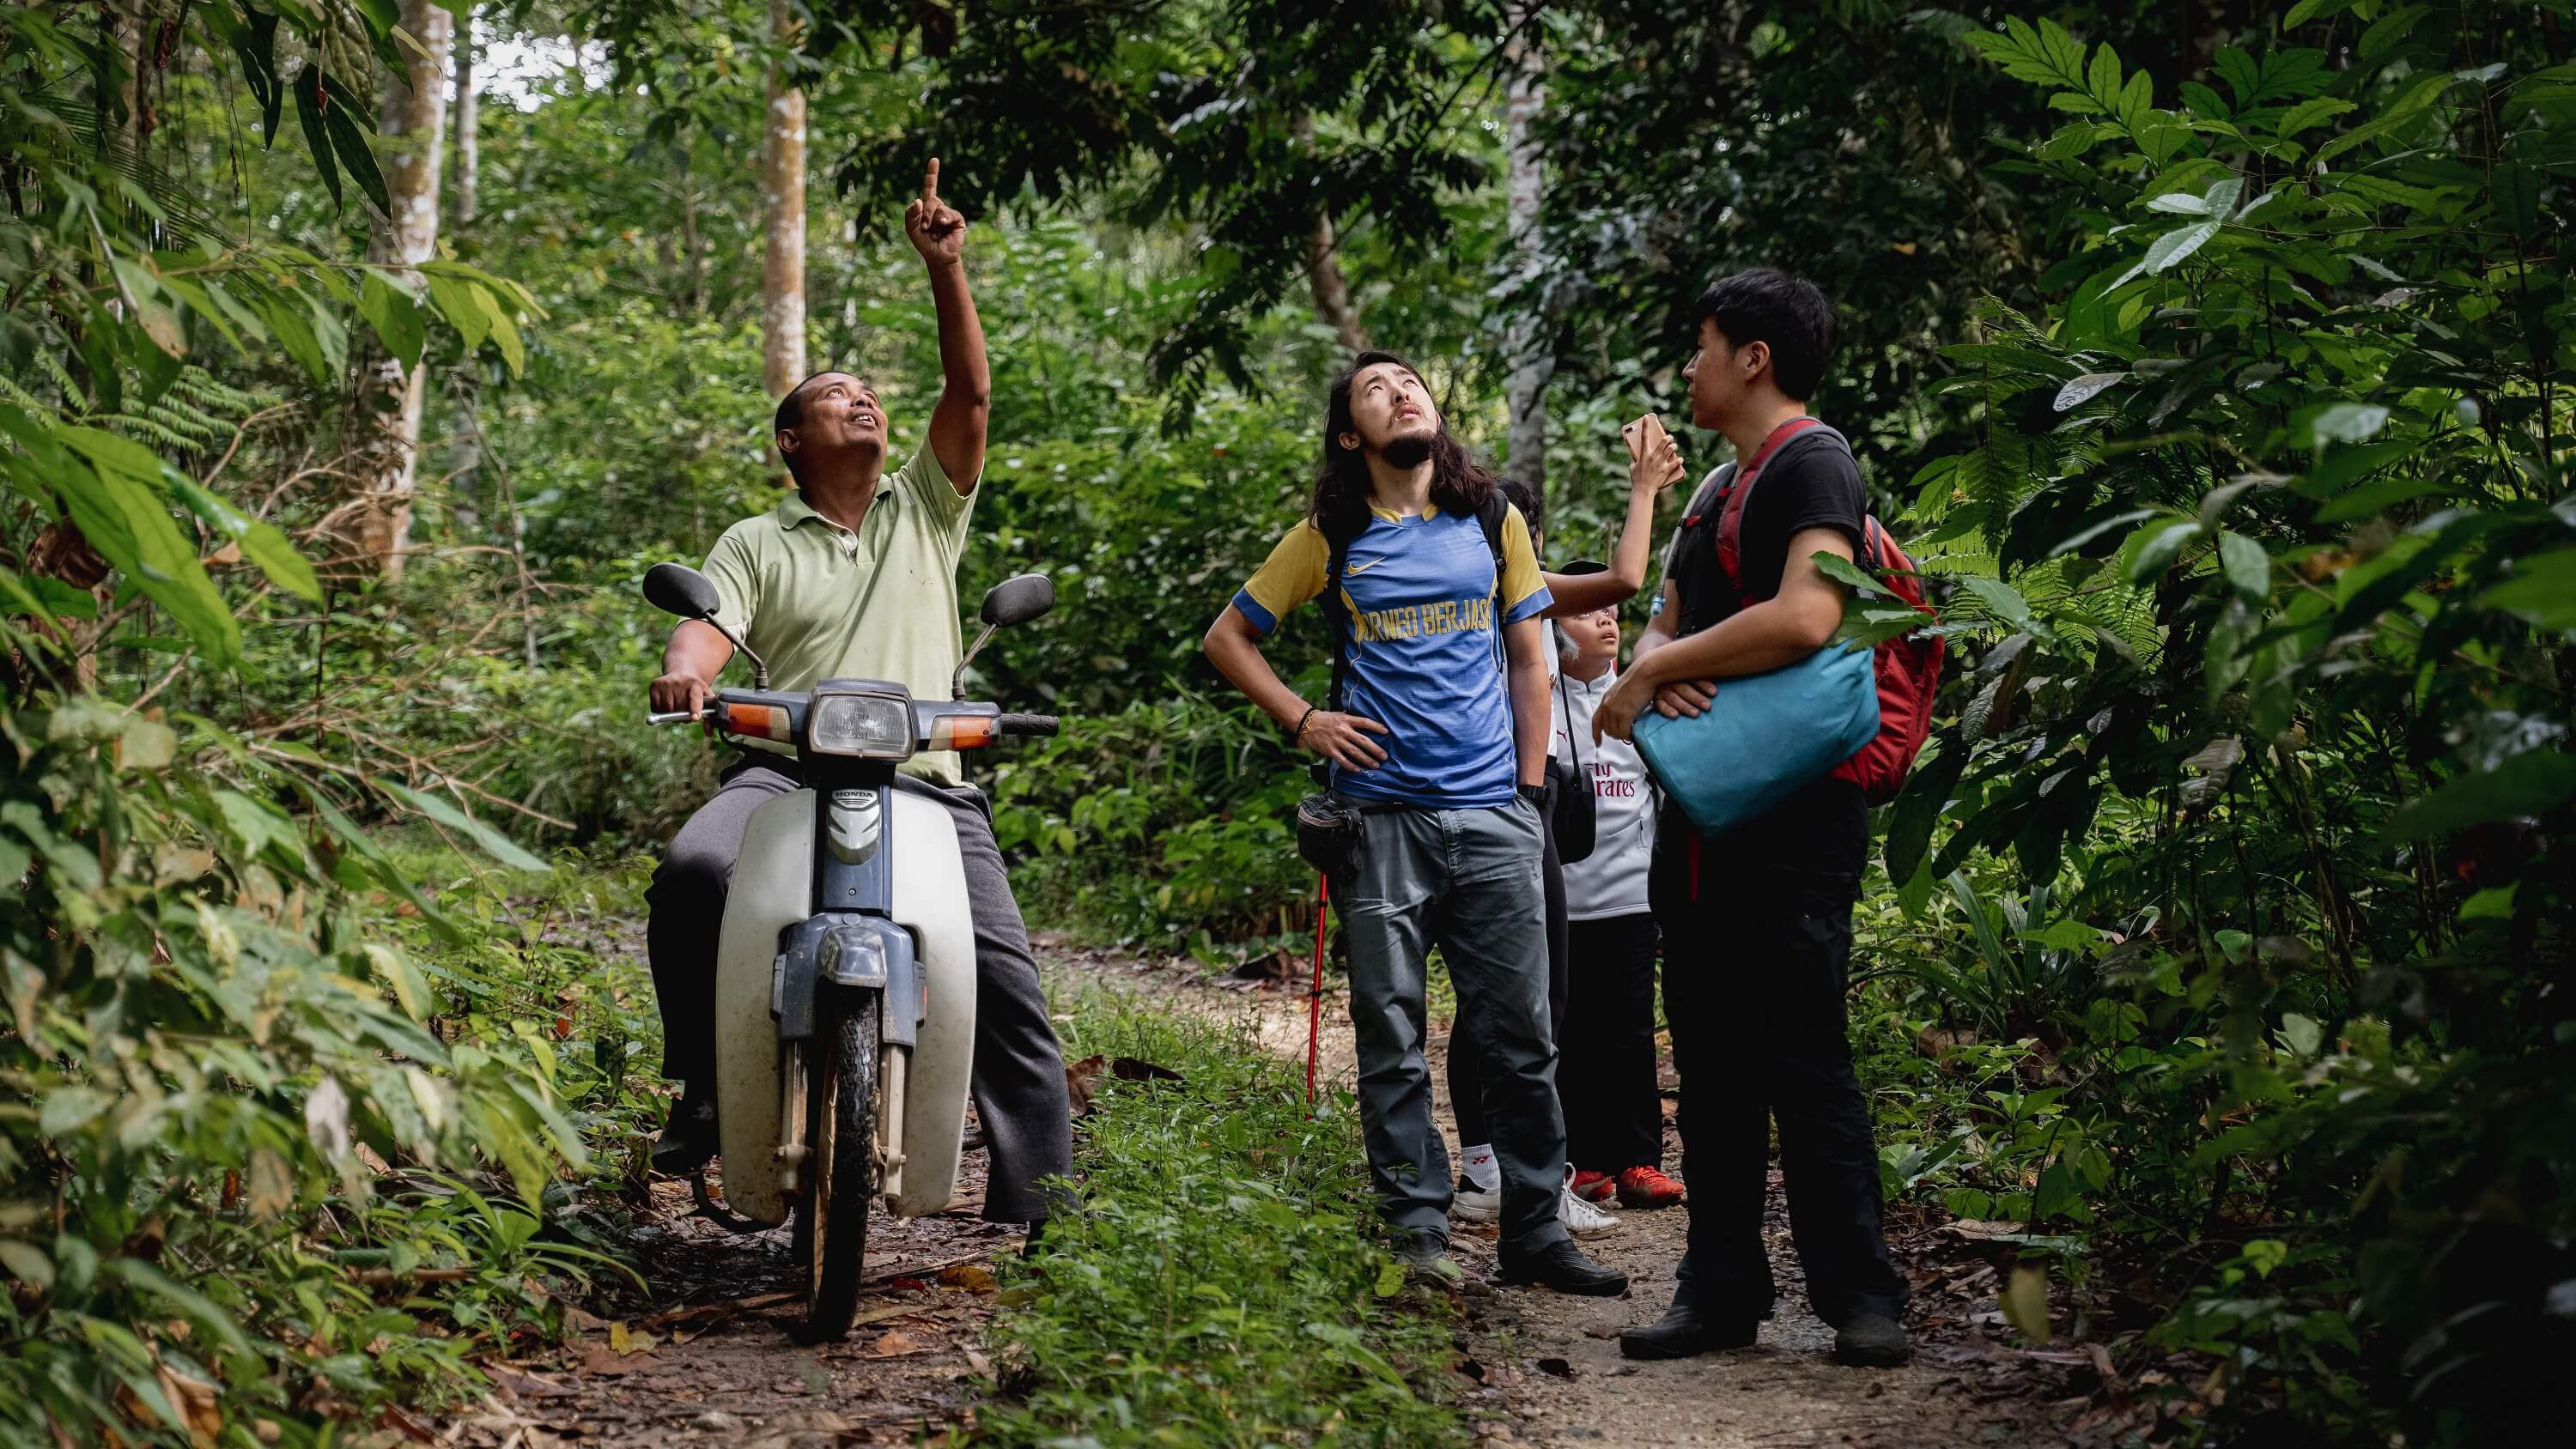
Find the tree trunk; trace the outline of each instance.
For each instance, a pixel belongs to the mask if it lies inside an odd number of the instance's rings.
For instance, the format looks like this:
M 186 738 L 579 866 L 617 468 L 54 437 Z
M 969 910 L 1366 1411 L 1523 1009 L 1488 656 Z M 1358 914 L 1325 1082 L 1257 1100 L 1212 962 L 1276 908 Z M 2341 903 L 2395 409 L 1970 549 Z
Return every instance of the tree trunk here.
M 420 44 L 420 53 L 403 47 L 404 65 L 388 73 L 382 96 L 380 132 L 389 142 L 385 179 L 391 212 L 373 250 L 379 264 L 406 271 L 435 255 L 453 16 L 433 0 L 403 0 L 400 23 Z M 367 432 L 359 460 L 359 484 L 367 493 L 359 527 L 359 543 L 388 581 L 400 578 L 409 537 L 424 394 L 425 367 L 406 368 L 397 358 L 382 357 L 371 366 L 360 400 L 361 427 Z
M 1507 465 L 1511 473 L 1545 502 L 1545 454 L 1548 426 L 1545 391 L 1556 363 L 1544 294 L 1525 296 L 1505 336 L 1506 359 L 1511 367 L 1505 386 L 1509 418 Z M 1535 276 L 1536 233 L 1544 194 L 1543 152 L 1535 128 L 1545 101 L 1539 49 L 1518 34 L 1507 45 L 1506 62 L 1511 68 L 1507 94 L 1507 227 L 1517 265 L 1526 276 Z
M 469 17 L 455 43 L 455 95 L 456 175 L 454 179 L 454 219 L 459 230 L 472 224 L 477 217 L 479 178 L 479 141 L 478 100 L 475 87 L 474 64 L 476 47 L 473 23 Z
M 1318 208 L 1306 244 L 1306 269 L 1315 311 L 1319 319 L 1334 329 L 1342 346 L 1353 353 L 1368 350 L 1370 343 L 1359 315 L 1350 300 L 1346 279 L 1338 263 L 1336 230 L 1330 213 Z M 1295 138 L 1310 155 L 1313 149 L 1312 116 L 1300 113 L 1294 123 Z
M 680 188 L 682 243 L 685 263 L 684 300 L 688 311 L 693 317 L 701 311 L 704 290 L 705 252 L 698 221 L 699 193 L 689 168 L 687 155 L 684 149 L 680 158 Z
M 769 69 L 763 151 L 764 199 L 763 339 L 764 386 L 772 399 L 782 397 L 806 375 L 805 242 L 806 204 L 806 99 L 802 90 L 790 85 L 781 65 L 774 61 Z M 789 0 L 770 0 L 771 41 L 780 48 L 793 48 L 802 29 Z

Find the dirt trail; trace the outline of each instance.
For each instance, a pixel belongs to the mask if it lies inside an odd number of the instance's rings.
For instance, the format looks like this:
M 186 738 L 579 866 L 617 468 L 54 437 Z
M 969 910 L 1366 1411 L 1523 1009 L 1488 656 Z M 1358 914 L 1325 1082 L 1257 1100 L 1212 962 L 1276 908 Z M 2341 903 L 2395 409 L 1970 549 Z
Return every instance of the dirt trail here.
M 2002 1344 L 1994 1267 L 1973 1243 L 1930 1223 L 1891 1221 L 1892 1247 L 1914 1283 L 1915 1364 L 1897 1371 L 1849 1370 L 1830 1361 L 1833 1331 L 1808 1311 L 1775 1174 L 1767 1232 L 1782 1300 L 1754 1349 L 1679 1362 L 1631 1363 L 1618 1354 L 1618 1331 L 1656 1318 L 1670 1299 L 1687 1223 L 1685 1210 L 1619 1211 L 1619 1228 L 1581 1244 L 1588 1254 L 1629 1274 L 1632 1288 L 1620 1299 L 1581 1299 L 1507 1287 L 1466 1297 L 1469 1402 L 1481 1436 L 1491 1441 L 1622 1446 L 1895 1446 L 2072 1442 L 2053 1426 L 2075 1419 L 2091 1404 L 2090 1361 L 2080 1352 L 2032 1354 Z M 1309 1013 L 1302 981 L 1278 988 L 1212 985 L 1189 974 L 1088 953 L 1058 952 L 1082 976 L 1218 1019 L 1246 1021 L 1268 1050 L 1303 1060 Z M 1348 1086 L 1356 1070 L 1346 1000 L 1328 977 L 1319 1054 L 1319 1078 Z M 1452 1250 L 1464 1265 L 1491 1276 L 1494 1229 L 1461 1225 Z M 1448 1039 L 1436 1021 L 1430 1049 L 1439 1121 L 1457 1144 L 1443 1073 Z M 1666 1164 L 1679 1163 L 1667 1096 Z M 1677 1084 L 1668 1058 L 1662 1063 L 1665 1087 Z
M 652 1297 L 605 1280 L 596 1296 L 571 1310 L 578 1332 L 563 1347 L 485 1365 L 496 1386 L 481 1406 L 444 1424 L 438 1443 L 492 1449 L 725 1444 L 740 1449 L 823 1449 L 844 1444 L 907 1443 L 947 1426 L 970 1426 L 991 1374 L 978 1346 L 996 1304 L 983 1263 L 1018 1246 L 1013 1230 L 978 1221 L 986 1155 L 969 1153 L 957 1202 L 941 1217 L 872 1221 L 862 1323 L 840 1342 L 811 1346 L 796 1339 L 795 1274 L 785 1230 L 735 1237 L 693 1213 L 686 1184 L 658 1180 L 638 1210 L 638 1257 Z M 1915 1366 L 1895 1372 L 1861 1372 L 1830 1364 L 1831 1331 L 1806 1312 L 1776 1193 L 1770 1235 L 1784 1302 L 1754 1350 L 1679 1363 L 1629 1364 L 1617 1356 L 1618 1329 L 1654 1318 L 1668 1299 L 1686 1221 L 1680 1210 L 1622 1214 L 1619 1230 L 1584 1247 L 1632 1276 L 1626 1298 L 1582 1300 L 1511 1288 L 1467 1296 L 1460 1385 L 1479 1434 L 1488 1441 L 1650 1446 L 2043 1444 L 2067 1440 L 2047 1427 L 2081 1412 L 2090 1388 L 2082 1354 L 2029 1355 L 2000 1346 L 1992 1268 L 1968 1245 L 1931 1227 L 1899 1232 L 1896 1248 L 1917 1285 Z M 1041 940 L 1042 966 L 1060 993 L 1100 987 L 1252 1028 L 1267 1049 L 1303 1059 L 1308 1015 L 1302 989 L 1213 984 L 1193 972 Z M 1320 1076 L 1347 1085 L 1355 1071 L 1346 1003 L 1337 991 L 1324 1004 Z M 1491 1233 L 1460 1232 L 1455 1251 L 1472 1268 L 1492 1272 Z M 1433 1038 L 1433 1077 L 1439 1083 L 1447 1038 Z M 1454 1132 L 1443 1088 L 1439 1116 Z

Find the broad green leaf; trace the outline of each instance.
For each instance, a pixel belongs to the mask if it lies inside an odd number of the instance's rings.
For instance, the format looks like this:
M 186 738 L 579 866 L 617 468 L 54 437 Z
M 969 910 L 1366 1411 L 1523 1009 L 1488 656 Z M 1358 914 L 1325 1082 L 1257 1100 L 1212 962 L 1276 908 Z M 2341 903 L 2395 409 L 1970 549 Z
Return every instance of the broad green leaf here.
M 121 1255 L 103 1260 L 100 1271 L 121 1278 L 136 1287 L 159 1297 L 236 1354 L 255 1361 L 257 1355 L 233 1315 L 193 1289 L 181 1285 L 141 1258 Z
M 2313 447 L 2321 450 L 2330 442 L 2353 444 L 2365 443 L 2385 427 L 2390 415 L 2390 409 L 2382 405 L 2351 402 L 2338 402 L 2323 409 L 2312 419 Z
M 319 80 L 329 104 L 324 108 L 325 126 L 334 152 L 342 166 L 382 214 L 390 216 L 392 208 L 384 179 L 369 143 L 369 131 L 353 118 L 370 116 L 374 113 L 341 85 L 337 78 L 324 73 Z
M 2125 571 L 2130 582 L 2144 587 L 2169 568 L 2185 547 L 2202 534 L 2202 526 L 2194 519 L 2169 517 L 2144 524 L 2123 544 L 2121 553 L 2127 560 Z
M 370 267 L 359 297 L 358 309 L 386 351 L 407 369 L 416 366 L 426 340 L 416 301 L 405 290 L 389 283 L 384 274 Z
M 2262 546 L 2254 540 L 2233 532 L 2221 532 L 2218 542 L 2222 570 L 2230 585 L 2248 604 L 2259 607 L 2268 600 L 2271 578 L 2270 558 Z
M 2294 106 L 2283 115 L 2276 127 L 2276 134 L 2284 138 L 2289 138 L 2326 121 L 2355 109 L 2354 102 L 2334 97 L 2315 97 Z
M 2390 820 L 2383 834 L 2390 840 L 2424 839 L 2448 836 L 2473 826 L 2548 812 L 2576 795 L 2576 757 L 2541 748 L 2511 757 L 2493 769 L 2457 776 L 2430 793 L 2409 803 Z
M 323 110 L 329 104 L 320 87 L 320 71 L 308 59 L 288 84 L 295 103 L 299 124 L 317 173 L 337 210 L 343 203 L 340 176 Z
M 194 547 L 183 537 L 159 498 L 148 490 L 159 478 L 161 462 L 138 444 L 95 429 L 74 426 L 56 430 L 61 441 L 90 460 L 93 469 L 72 469 L 63 479 L 63 498 L 89 541 L 112 564 L 126 571 L 149 597 L 168 610 L 212 662 L 228 666 L 240 657 L 240 634 L 233 615 L 205 571 Z
M 2130 378 L 2132 374 L 2126 371 L 2090 373 L 2075 378 L 2062 386 L 2055 398 L 2055 411 L 2064 412 L 2081 405 L 2107 389 Z
M 2478 595 L 2478 607 L 2511 612 L 2541 630 L 2562 633 L 2576 629 L 2576 549 L 2563 549 L 2515 560 L 2511 577 Z
M 2018 591 L 1998 579 L 1971 576 L 1959 580 L 1960 585 L 1984 603 L 1990 613 L 2007 628 L 2041 637 L 2050 637 L 2050 632 L 2044 623 L 2034 618 L 2027 602 Z
M 514 377 L 523 373 L 525 365 L 524 348 L 514 320 L 514 308 L 509 301 L 495 296 L 492 289 L 481 283 L 475 283 L 473 289 L 492 323 L 492 339 L 501 352 Z
M 1998 1296 L 1998 1303 L 2007 1321 L 2035 1346 L 2044 1347 L 2050 1342 L 2052 1330 L 2049 1311 L 2046 1269 L 2037 1264 L 2020 1264 L 2013 1268 L 2007 1286 Z
M 192 480 L 172 471 L 164 481 L 196 515 L 217 532 L 237 542 L 243 551 L 274 584 L 309 602 L 321 602 L 322 592 L 315 572 L 280 529 L 262 520 L 252 519 Z
M 471 816 L 451 801 L 429 792 L 418 791 L 392 781 L 379 779 L 373 783 L 392 797 L 446 825 L 465 834 L 500 863 L 515 869 L 543 872 L 549 868 L 546 862 L 530 853 L 504 835 Z
M 2163 235 L 2150 245 L 2143 262 L 2144 270 L 2151 274 L 2163 273 L 2189 256 L 2219 232 L 2220 224 L 2216 219 L 2191 225 Z
M 437 273 L 428 273 L 425 279 L 429 294 L 441 313 L 460 335 L 469 353 L 478 348 L 492 330 L 491 318 L 478 296 L 472 283 Z

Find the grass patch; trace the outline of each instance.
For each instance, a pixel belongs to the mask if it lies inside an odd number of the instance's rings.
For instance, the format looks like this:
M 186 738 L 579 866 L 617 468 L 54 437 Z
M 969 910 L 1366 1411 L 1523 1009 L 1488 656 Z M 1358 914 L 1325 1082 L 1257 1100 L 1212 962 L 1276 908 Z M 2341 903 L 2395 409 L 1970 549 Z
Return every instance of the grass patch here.
M 1259 1445 L 1283 1443 L 1421 1445 L 1466 1442 L 1465 1427 L 1447 1398 L 1451 1306 L 1406 1287 L 1385 1245 L 1367 1180 L 1356 1110 L 1347 1093 L 1335 1093 L 1312 1121 L 1305 1112 L 1301 1067 L 1266 1055 L 1247 1031 L 1152 1012 L 1096 995 L 1075 1003 L 1066 1056 L 1128 1055 L 1179 1071 L 1183 1081 L 1129 1084 L 1104 1075 L 1076 1147 L 1081 1207 L 1050 1226 L 1047 1253 L 1015 1276 L 993 1334 L 1007 1393 L 981 1416 L 976 1439 L 1000 1443 Z

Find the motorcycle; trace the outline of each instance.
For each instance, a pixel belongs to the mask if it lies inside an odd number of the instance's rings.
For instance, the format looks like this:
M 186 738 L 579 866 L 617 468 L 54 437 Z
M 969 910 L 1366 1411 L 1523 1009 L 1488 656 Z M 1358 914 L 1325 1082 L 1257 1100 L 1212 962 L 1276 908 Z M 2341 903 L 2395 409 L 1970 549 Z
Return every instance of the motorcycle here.
M 1056 717 L 1004 712 L 990 702 L 914 700 L 903 685 L 879 680 L 825 679 L 806 692 L 769 690 L 766 665 L 720 620 L 715 586 L 697 571 L 666 561 L 647 572 L 643 593 L 660 610 L 715 625 L 754 666 L 754 688 L 717 690 L 703 710 L 711 729 L 751 749 L 796 756 L 807 786 L 762 803 L 747 824 L 720 928 L 714 1009 L 719 1133 L 725 1207 L 710 1201 L 702 1172 L 692 1180 L 702 1210 L 745 1232 L 793 1220 L 795 1256 L 805 1271 L 806 1330 L 819 1340 L 845 1332 L 856 1310 L 871 1203 L 901 1218 L 937 1213 L 949 1206 L 959 1168 L 975 1038 L 975 946 L 966 882 L 952 821 L 942 804 L 894 788 L 897 766 L 918 751 L 978 749 L 1002 738 L 1054 736 Z M 1033 621 L 1054 606 L 1049 578 L 1025 573 L 996 584 L 981 603 L 982 630 L 958 666 L 951 695 L 962 694 L 964 670 L 997 629 Z M 683 711 L 650 715 L 654 725 L 691 723 Z

